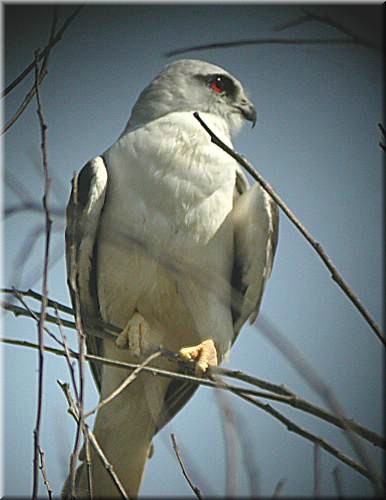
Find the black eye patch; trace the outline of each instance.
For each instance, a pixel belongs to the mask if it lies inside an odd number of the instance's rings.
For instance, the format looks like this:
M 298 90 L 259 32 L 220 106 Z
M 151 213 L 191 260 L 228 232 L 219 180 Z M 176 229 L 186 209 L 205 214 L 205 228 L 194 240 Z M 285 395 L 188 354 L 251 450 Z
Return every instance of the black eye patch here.
M 219 74 L 215 75 L 208 76 L 208 84 L 211 89 L 215 92 L 220 94 L 223 93 L 230 96 L 234 95 L 236 89 L 234 83 L 231 78 L 225 75 Z

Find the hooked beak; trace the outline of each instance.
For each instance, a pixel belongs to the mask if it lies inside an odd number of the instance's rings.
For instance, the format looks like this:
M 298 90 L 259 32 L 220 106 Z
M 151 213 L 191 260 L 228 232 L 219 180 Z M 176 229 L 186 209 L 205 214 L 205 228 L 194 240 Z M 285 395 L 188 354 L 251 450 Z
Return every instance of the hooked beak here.
M 236 106 L 246 120 L 252 122 L 252 128 L 254 128 L 256 121 L 257 115 L 256 110 L 254 106 L 249 100 L 245 99 L 243 99 L 240 104 Z

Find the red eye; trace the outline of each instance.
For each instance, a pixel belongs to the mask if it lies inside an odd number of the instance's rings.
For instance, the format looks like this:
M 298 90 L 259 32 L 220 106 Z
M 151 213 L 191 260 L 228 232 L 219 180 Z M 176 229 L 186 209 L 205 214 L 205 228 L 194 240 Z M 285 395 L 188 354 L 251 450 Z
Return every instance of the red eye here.
M 212 90 L 218 94 L 225 94 L 231 97 L 235 92 L 235 84 L 228 76 L 220 74 L 215 75 L 209 75 L 208 82 L 209 86 Z
M 220 93 L 224 91 L 221 84 L 221 80 L 214 80 L 210 85 L 210 86 L 216 93 Z

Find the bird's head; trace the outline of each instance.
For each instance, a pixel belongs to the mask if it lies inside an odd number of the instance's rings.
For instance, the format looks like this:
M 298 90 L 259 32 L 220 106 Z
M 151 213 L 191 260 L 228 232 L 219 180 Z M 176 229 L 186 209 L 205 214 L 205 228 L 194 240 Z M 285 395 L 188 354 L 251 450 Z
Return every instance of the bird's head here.
M 174 62 L 166 66 L 151 82 L 142 92 L 133 108 L 129 126 L 138 126 L 176 111 L 206 112 L 221 117 L 226 121 L 230 131 L 234 132 L 238 130 L 245 120 L 251 121 L 254 127 L 256 120 L 256 111 L 252 103 L 248 98 L 240 82 L 222 68 L 203 61 L 186 59 Z

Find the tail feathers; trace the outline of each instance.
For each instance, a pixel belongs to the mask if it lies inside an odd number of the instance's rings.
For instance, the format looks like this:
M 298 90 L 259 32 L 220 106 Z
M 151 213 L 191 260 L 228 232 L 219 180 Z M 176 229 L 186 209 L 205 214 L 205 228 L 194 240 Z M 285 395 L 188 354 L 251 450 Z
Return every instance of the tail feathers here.
M 158 420 L 161 412 L 167 386 L 170 381 L 141 374 L 135 382 L 109 403 L 101 408 L 97 414 L 93 431 L 97 441 L 107 460 L 112 467 L 128 497 L 137 498 L 147 459 L 152 452 L 152 439 L 157 429 Z M 111 475 L 93 448 L 91 454 L 91 469 L 94 498 L 123 498 L 120 493 Z M 84 461 L 77 470 L 76 481 L 76 496 L 82 498 L 89 498 L 89 490 L 86 465 Z M 68 478 L 62 490 L 62 499 L 71 498 L 70 483 Z M 85 459 L 83 450 L 80 459 Z

